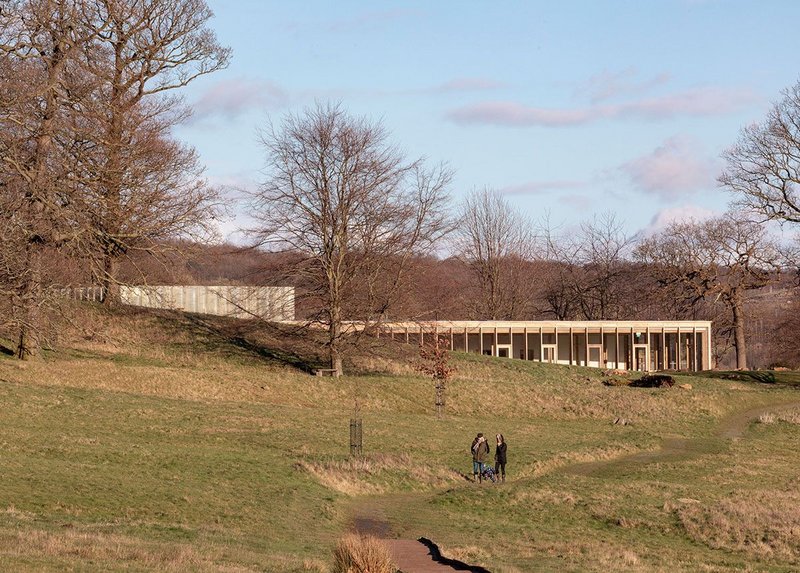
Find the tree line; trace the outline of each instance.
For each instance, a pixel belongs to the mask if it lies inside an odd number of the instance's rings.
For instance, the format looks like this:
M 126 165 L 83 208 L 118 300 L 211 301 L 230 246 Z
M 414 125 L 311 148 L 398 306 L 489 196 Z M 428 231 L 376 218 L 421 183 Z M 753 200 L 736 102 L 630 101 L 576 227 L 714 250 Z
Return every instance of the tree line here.
M 355 333 L 349 320 L 359 320 L 368 332 L 390 319 L 714 319 L 720 352 L 732 345 L 738 368 L 747 367 L 747 314 L 754 292 L 786 279 L 797 258 L 766 231 L 765 222 L 800 223 L 800 83 L 785 91 L 763 122 L 743 128 L 739 140 L 726 152 L 720 183 L 732 192 L 731 211 L 712 220 L 676 222 L 649 236 L 627 236 L 624 222 L 611 213 L 600 214 L 567 231 L 526 217 L 500 193 L 489 188 L 472 191 L 455 207 L 450 196 L 453 174 L 447 165 L 403 154 L 381 123 L 350 114 L 341 104 L 318 103 L 261 128 L 258 142 L 265 156 L 264 179 L 247 201 L 254 221 L 247 248 L 210 244 L 222 205 L 218 190 L 207 184 L 195 150 L 174 138 L 171 131 L 191 112 L 180 100 L 180 90 L 198 77 L 225 68 L 231 56 L 208 25 L 212 15 L 204 0 L 4 0 L 0 2 L 0 315 L 19 359 L 35 355 L 46 335 L 48 316 L 59 313 L 59 290 L 74 285 L 100 285 L 105 305 L 119 303 L 119 284 L 204 280 L 279 283 L 297 286 L 299 311 L 307 323 L 323 327 L 332 368 L 341 373 L 343 356 Z

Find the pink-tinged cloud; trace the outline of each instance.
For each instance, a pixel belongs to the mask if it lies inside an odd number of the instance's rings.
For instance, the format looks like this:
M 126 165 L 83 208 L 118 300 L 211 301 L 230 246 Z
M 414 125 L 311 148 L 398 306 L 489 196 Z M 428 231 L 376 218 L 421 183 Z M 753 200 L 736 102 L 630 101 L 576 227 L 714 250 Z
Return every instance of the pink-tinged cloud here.
M 212 86 L 196 101 L 192 105 L 194 121 L 214 116 L 220 116 L 228 119 L 232 119 L 252 109 L 259 109 L 279 107 L 285 105 L 289 99 L 287 93 L 280 87 L 270 82 L 264 81 L 256 81 L 243 78 L 237 78 L 216 83 Z
M 751 91 L 742 89 L 698 88 L 670 95 L 643 99 L 616 104 L 593 105 L 580 108 L 543 108 L 505 101 L 491 101 L 466 106 L 452 110 L 446 117 L 459 124 L 483 124 L 516 127 L 554 127 L 582 125 L 606 119 L 634 119 L 659 120 L 682 116 L 711 116 L 728 114 L 739 110 L 758 99 Z
M 651 90 L 668 82 L 671 76 L 666 73 L 661 73 L 649 78 L 640 78 L 637 68 L 632 67 L 616 72 L 605 70 L 591 77 L 576 88 L 576 96 L 585 97 L 594 104 L 622 96 L 640 94 Z
M 706 116 L 723 115 L 735 112 L 756 101 L 757 97 L 751 90 L 739 89 L 726 90 L 710 87 L 695 89 L 671 95 L 644 99 L 634 102 L 619 105 L 613 114 L 622 117 L 642 117 L 648 119 L 663 119 L 678 116 Z
M 433 89 L 433 91 L 444 93 L 457 92 L 490 90 L 505 87 L 505 84 L 497 81 L 485 78 L 455 78 L 441 84 Z
M 587 183 L 583 181 L 556 180 L 552 181 L 534 181 L 505 187 L 500 189 L 500 192 L 507 195 L 538 195 L 586 187 Z
M 531 107 L 516 103 L 498 101 L 500 102 L 487 102 L 461 107 L 447 114 L 448 118 L 460 124 L 487 124 L 516 127 L 541 126 L 552 127 L 584 124 L 594 120 L 592 109 L 563 110 Z
M 691 139 L 683 137 L 672 137 L 652 152 L 622 165 L 621 169 L 639 190 L 659 196 L 663 199 L 670 200 L 698 190 L 715 187 L 719 166 L 716 160 L 705 155 L 699 145 Z
M 681 206 L 666 208 L 656 213 L 652 218 L 648 226 L 638 232 L 636 236 L 645 237 L 649 237 L 663 230 L 671 224 L 677 222 L 698 222 L 707 220 L 720 214 L 711 210 L 695 205 L 687 204 Z

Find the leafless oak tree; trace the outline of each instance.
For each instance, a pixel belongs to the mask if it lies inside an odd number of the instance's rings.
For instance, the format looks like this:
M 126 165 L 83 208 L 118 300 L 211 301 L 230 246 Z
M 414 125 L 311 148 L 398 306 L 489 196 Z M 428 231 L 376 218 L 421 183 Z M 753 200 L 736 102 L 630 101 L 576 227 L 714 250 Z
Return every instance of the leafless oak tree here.
M 3 242 L 4 270 L 8 275 L 17 340 L 16 352 L 19 358 L 27 358 L 38 353 L 41 315 L 47 299 L 44 258 L 46 250 L 60 247 L 78 232 L 78 212 L 73 208 L 76 189 L 78 185 L 64 160 L 64 145 L 71 140 L 67 118 L 75 113 L 86 90 L 77 62 L 77 55 L 87 39 L 85 31 L 77 25 L 80 3 L 72 0 L 19 0 L 0 3 L 0 151 L 0 192 L 3 196 L 2 226 L 11 234 Z
M 119 259 L 134 248 L 153 252 L 165 239 L 205 230 L 214 213 L 216 194 L 205 182 L 194 150 L 171 139 L 169 131 L 187 115 L 179 99 L 166 95 L 200 77 L 226 67 L 231 51 L 221 46 L 207 24 L 213 14 L 204 0 L 98 0 L 82 3 L 82 26 L 93 31 L 92 43 L 82 51 L 83 65 L 97 86 L 91 104 L 83 113 L 90 118 L 85 140 L 93 144 L 93 154 L 85 153 L 86 169 L 92 181 L 86 207 L 91 217 L 92 236 L 98 247 L 100 263 L 97 273 L 101 280 L 107 305 L 119 303 Z
M 639 258 L 646 263 L 664 285 L 681 285 L 686 297 L 696 300 L 709 299 L 724 305 L 732 319 L 737 368 L 743 369 L 747 367 L 746 346 L 746 323 L 744 300 L 746 291 L 761 288 L 776 279 L 783 258 L 779 248 L 770 238 L 762 224 L 747 220 L 745 214 L 734 212 L 721 217 L 702 222 L 674 222 L 660 233 L 643 241 L 636 250 Z
M 388 142 L 388 134 L 381 125 L 350 115 L 339 105 L 318 105 L 295 115 L 287 115 L 279 126 L 271 126 L 261 131 L 261 143 L 267 156 L 266 179 L 253 198 L 252 211 L 259 224 L 252 232 L 258 245 L 300 253 L 304 257 L 294 267 L 295 276 L 315 298 L 318 307 L 311 320 L 323 324 L 327 331 L 326 345 L 332 369 L 342 373 L 342 355 L 348 335 L 345 312 L 355 313 L 368 325 L 382 320 L 403 283 L 408 264 L 414 254 L 431 251 L 447 230 L 446 189 L 452 176 L 446 167 L 426 168 L 420 160 L 410 162 Z
M 759 213 L 767 219 L 800 223 L 800 82 L 783 92 L 783 99 L 775 104 L 764 121 L 744 128 L 737 143 L 723 155 L 727 165 L 719 181 L 737 195 L 739 205 Z

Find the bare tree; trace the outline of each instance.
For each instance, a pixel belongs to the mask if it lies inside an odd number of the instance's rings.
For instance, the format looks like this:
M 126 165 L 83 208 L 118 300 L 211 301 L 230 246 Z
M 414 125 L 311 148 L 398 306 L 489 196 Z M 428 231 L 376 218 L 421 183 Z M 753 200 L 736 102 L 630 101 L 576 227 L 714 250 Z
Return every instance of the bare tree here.
M 221 46 L 207 24 L 213 14 L 204 0 L 100 0 L 82 3 L 82 25 L 94 32 L 92 43 L 82 51 L 83 65 L 97 85 L 91 105 L 83 113 L 90 118 L 84 140 L 91 144 L 92 153 L 80 152 L 88 160 L 83 167 L 91 177 L 92 184 L 85 205 L 91 219 L 92 237 L 98 247 L 100 263 L 97 272 L 103 287 L 105 303 L 114 305 L 119 302 L 119 259 L 135 249 L 154 253 L 166 239 L 208 230 L 208 224 L 215 214 L 216 192 L 206 184 L 194 150 L 171 139 L 169 131 L 188 114 L 177 98 L 165 96 L 202 76 L 226 67 L 231 51 Z
M 447 384 L 457 369 L 450 361 L 450 355 L 446 341 L 437 335 L 432 342 L 428 341 L 419 348 L 420 361 L 416 365 L 416 369 L 433 379 L 435 386 L 435 402 L 437 418 L 441 418 L 444 412 L 445 407 Z
M 448 229 L 446 213 L 446 188 L 452 176 L 446 167 L 425 168 L 421 160 L 408 162 L 398 150 L 388 143 L 388 135 L 381 125 L 347 114 L 340 105 L 318 105 L 299 114 L 286 116 L 278 127 L 271 126 L 261 131 L 261 143 L 267 155 L 266 180 L 253 197 L 252 211 L 259 224 L 252 232 L 258 245 L 302 254 L 303 258 L 294 267 L 295 279 L 303 284 L 317 305 L 309 321 L 321 324 L 328 330 L 326 343 L 332 370 L 342 373 L 342 356 L 349 333 L 344 312 L 356 313 L 368 327 L 382 320 L 403 284 L 409 262 L 414 254 L 431 251 Z
M 0 171 L 0 192 L 3 196 L 3 227 L 11 234 L 4 238 L 4 269 L 11 288 L 12 313 L 17 339 L 17 357 L 24 359 L 37 354 L 40 343 L 41 313 L 47 302 L 44 256 L 48 249 L 60 248 L 81 231 L 76 222 L 80 215 L 74 208 L 74 198 L 79 185 L 65 160 L 64 144 L 71 140 L 67 118 L 76 113 L 88 88 L 77 64 L 77 54 L 89 36 L 78 23 L 80 3 L 72 0 L 20 0 L 3 2 L 0 8 Z
M 619 319 L 626 315 L 635 301 L 630 284 L 635 271 L 630 259 L 633 240 L 624 231 L 623 223 L 612 213 L 603 213 L 581 223 L 578 229 L 557 234 L 547 228 L 548 255 L 552 263 L 550 270 L 543 278 L 547 286 L 545 294 L 549 312 L 562 320 L 578 317 L 588 320 Z
M 743 213 L 731 212 L 722 217 L 703 222 L 677 222 L 670 225 L 662 232 L 642 242 L 637 249 L 638 257 L 647 264 L 663 285 L 682 285 L 685 298 L 696 301 L 709 300 L 723 304 L 732 320 L 737 368 L 747 368 L 746 340 L 745 293 L 750 290 L 760 289 L 777 278 L 782 259 L 780 250 L 761 224 L 748 220 Z
M 532 254 L 534 241 L 531 223 L 498 192 L 489 188 L 471 193 L 464 201 L 459 211 L 455 242 L 456 255 L 468 265 L 477 281 L 478 293 L 473 310 L 475 317 L 494 320 L 518 318 L 526 313 L 529 294 L 525 290 L 531 283 L 522 279 Z
M 720 182 L 738 195 L 739 206 L 759 213 L 767 219 L 800 223 L 800 144 L 800 81 L 793 86 L 783 91 L 783 99 L 775 104 L 762 123 L 750 125 L 742 130 L 738 142 L 723 155 L 727 163 L 726 169 L 720 177 Z

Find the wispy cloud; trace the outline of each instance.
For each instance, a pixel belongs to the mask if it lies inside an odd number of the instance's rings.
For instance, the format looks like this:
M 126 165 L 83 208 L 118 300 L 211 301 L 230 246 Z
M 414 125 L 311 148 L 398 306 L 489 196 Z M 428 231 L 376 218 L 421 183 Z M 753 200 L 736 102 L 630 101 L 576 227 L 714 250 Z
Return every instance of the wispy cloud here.
M 219 82 L 213 85 L 196 101 L 192 103 L 193 115 L 191 120 L 196 121 L 210 117 L 217 116 L 232 119 L 252 109 L 281 107 L 288 102 L 289 97 L 286 91 L 272 82 L 242 78 L 235 78 Z
M 501 188 L 500 192 L 507 195 L 540 195 L 549 193 L 586 187 L 587 183 L 583 181 L 571 180 L 555 180 L 553 181 L 533 181 Z
M 587 99 L 593 104 L 625 96 L 642 94 L 667 83 L 671 76 L 664 72 L 648 78 L 641 78 L 637 69 L 633 67 L 618 71 L 611 71 L 605 70 L 580 83 L 576 89 L 576 96 Z
M 672 223 L 679 222 L 701 221 L 709 219 L 720 214 L 709 209 L 695 205 L 689 204 L 661 209 L 654 215 L 646 227 L 638 231 L 637 236 L 642 237 L 649 237 L 663 230 Z
M 389 25 L 406 18 L 419 17 L 420 11 L 405 9 L 393 9 L 395 10 L 372 11 L 363 13 L 354 17 L 339 20 L 331 23 L 328 27 L 329 31 L 338 33 L 358 31 L 367 28 L 372 28 Z
M 474 77 L 468 78 L 455 78 L 434 87 L 430 91 L 441 93 L 476 91 L 490 90 L 505 87 L 507 84 L 486 78 Z
M 690 138 L 677 136 L 669 139 L 650 153 L 624 164 L 620 168 L 637 188 L 647 193 L 659 196 L 663 199 L 671 200 L 691 192 L 715 186 L 716 177 L 720 167 L 716 159 L 706 156 L 698 143 Z
M 707 87 L 693 89 L 665 96 L 646 98 L 615 104 L 602 104 L 571 108 L 545 108 L 525 105 L 515 102 L 504 101 L 484 102 L 455 109 L 445 116 L 458 124 L 484 124 L 515 127 L 531 127 L 535 126 L 552 127 L 582 125 L 605 119 L 634 119 L 659 120 L 682 116 L 706 116 L 723 115 L 737 111 L 757 99 L 749 89 L 726 89 Z

